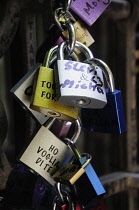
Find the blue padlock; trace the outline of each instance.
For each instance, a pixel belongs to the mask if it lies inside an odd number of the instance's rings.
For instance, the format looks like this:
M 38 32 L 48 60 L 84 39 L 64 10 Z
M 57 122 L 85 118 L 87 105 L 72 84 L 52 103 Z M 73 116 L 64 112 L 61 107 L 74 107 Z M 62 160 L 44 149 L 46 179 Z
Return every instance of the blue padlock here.
M 92 109 L 82 108 L 81 111 L 81 115 L 82 125 L 85 129 L 96 132 L 109 133 L 122 133 L 126 130 L 126 126 L 124 112 L 121 91 L 119 90 L 115 90 L 115 87 L 113 75 L 109 67 L 102 60 L 95 58 L 90 59 L 92 60 L 85 61 L 94 67 L 95 66 L 99 66 L 102 70 L 105 76 L 109 89 L 106 89 L 107 103 L 104 108 L 100 109 Z
M 83 208 L 90 208 L 96 205 L 106 192 L 99 179 L 95 171 L 90 163 L 91 157 L 89 154 L 81 155 L 80 154 L 74 142 L 69 139 L 65 138 L 64 140 L 67 144 L 74 154 L 75 159 L 74 159 L 72 163 L 64 164 L 56 173 L 52 175 L 52 177 L 56 182 L 60 182 L 62 184 L 68 185 L 72 193 L 75 197 L 77 201 L 82 207 Z

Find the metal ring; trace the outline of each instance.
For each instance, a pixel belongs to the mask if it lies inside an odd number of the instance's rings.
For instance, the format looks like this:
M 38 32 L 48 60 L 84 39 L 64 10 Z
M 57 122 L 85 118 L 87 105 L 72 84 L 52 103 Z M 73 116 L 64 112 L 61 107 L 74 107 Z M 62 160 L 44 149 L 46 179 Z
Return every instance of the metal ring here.
M 61 187 L 61 183 L 57 182 L 55 185 L 55 188 L 58 195 L 62 203 L 63 202 L 64 203 L 65 202 L 64 197 L 62 193 Z
M 75 47 L 76 37 L 75 29 L 73 25 L 70 21 L 66 21 L 65 23 L 67 28 L 69 37 L 68 42 L 68 49 L 70 56 L 73 52 Z
M 108 85 L 110 90 L 110 92 L 114 92 L 115 91 L 115 87 L 114 78 L 112 72 L 106 63 L 101 60 L 96 58 L 92 58 L 92 59 L 87 60 L 84 62 L 92 65 L 94 64 L 100 67 L 102 70 L 104 74 Z
M 57 210 L 57 207 L 59 206 L 60 207 L 60 205 L 58 205 L 58 204 L 59 200 L 59 197 L 56 195 L 53 201 L 52 206 L 52 210 Z
M 80 42 L 76 41 L 75 43 L 75 47 L 77 47 L 84 55 L 85 53 L 85 55 L 87 58 L 87 63 L 91 58 L 92 60 L 94 56 L 93 55 L 91 51 L 87 46 Z M 64 50 L 67 44 L 67 41 L 63 41 L 63 42 L 59 44 L 58 59 L 63 60 L 64 60 L 64 55 L 63 48 Z
M 63 29 L 61 23 L 63 23 L 66 28 L 68 32 L 68 48 L 69 54 L 73 54 L 72 53 L 74 50 L 75 45 L 76 37 L 75 29 L 72 22 L 71 23 L 72 17 L 72 16 L 68 11 L 64 11 L 63 8 L 60 8 L 56 9 L 56 10 L 54 14 L 55 20 L 57 24 L 61 31 L 63 31 L 66 29 Z M 61 18 L 61 22 L 60 24 L 60 20 Z M 59 13 L 61 14 L 58 14 Z
M 68 11 L 69 12 L 65 12 L 62 7 L 58 8 L 57 8 L 54 13 L 54 18 L 57 25 L 61 31 L 63 31 L 66 29 L 62 28 L 62 23 L 65 23 L 65 21 L 69 21 L 75 23 L 76 21 L 72 14 Z
M 75 46 L 77 46 L 77 49 L 78 47 L 81 51 L 82 52 L 84 53 L 86 57 L 90 59 L 94 58 L 94 57 L 90 49 L 84 44 L 78 41 L 76 41 Z
M 72 2 L 72 0 L 65 0 L 65 4 L 64 4 L 63 8 L 65 12 L 68 12 Z
M 58 197 L 59 197 L 61 201 L 61 203 L 66 204 L 68 203 L 69 205 L 69 210 L 75 210 L 76 208 L 75 209 L 75 204 L 72 200 L 70 195 L 67 191 L 63 191 L 61 188 L 61 185 L 58 181 L 55 185 L 57 193 L 58 194 L 55 198 L 53 204 L 53 210 L 56 210 L 57 204 L 58 200 L 59 202 Z

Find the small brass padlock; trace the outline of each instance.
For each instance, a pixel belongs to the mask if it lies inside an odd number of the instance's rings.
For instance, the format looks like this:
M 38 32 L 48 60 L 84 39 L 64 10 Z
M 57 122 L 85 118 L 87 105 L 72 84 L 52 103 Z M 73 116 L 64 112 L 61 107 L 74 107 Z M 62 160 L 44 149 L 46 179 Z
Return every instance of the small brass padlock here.
M 57 50 L 57 46 L 52 48 L 51 48 L 46 57 L 46 59 L 45 66 L 41 66 L 39 71 L 38 78 L 36 83 L 35 92 L 33 97 L 33 101 L 31 105 L 30 104 L 30 108 L 34 110 L 49 116 L 53 117 L 67 121 L 75 121 L 78 117 L 78 108 L 72 107 L 74 106 L 70 106 L 57 102 L 56 87 L 57 89 L 54 79 L 53 69 L 49 68 L 50 62 L 52 63 L 53 56 L 55 53 L 56 48 Z
M 70 140 L 69 139 L 65 139 L 65 141 L 73 152 L 75 156 L 75 160 L 71 163 L 65 164 L 59 168 L 56 173 L 52 175 L 53 179 L 56 181 L 62 183 L 60 184 L 65 184 L 69 186 L 72 192 L 74 192 L 77 199 L 83 208 L 89 208 L 97 204 L 99 200 L 103 197 L 106 192 L 101 183 L 96 173 L 90 163 L 91 157 L 89 154 L 85 154 L 85 158 L 83 155 L 81 156 L 77 148 L 74 143 Z
M 102 71 L 99 67 L 99 69 L 92 69 L 90 64 L 79 62 L 78 62 L 71 60 L 64 60 L 64 47 L 66 46 L 66 42 L 62 42 L 59 46 L 57 66 L 58 66 L 58 70 L 54 71 L 57 84 L 57 91 L 58 101 L 65 104 L 77 107 L 88 108 L 103 108 L 106 104 L 107 102 L 105 89 L 104 84 Z M 75 47 L 79 48 L 84 54 L 89 59 L 93 58 L 93 55 L 91 51 L 82 43 L 76 41 Z

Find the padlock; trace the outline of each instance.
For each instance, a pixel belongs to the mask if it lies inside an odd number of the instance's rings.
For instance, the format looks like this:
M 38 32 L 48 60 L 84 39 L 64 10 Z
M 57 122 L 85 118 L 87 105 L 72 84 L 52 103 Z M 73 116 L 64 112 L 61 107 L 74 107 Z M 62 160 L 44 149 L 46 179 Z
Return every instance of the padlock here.
M 109 89 L 106 90 L 107 101 L 108 101 L 107 105 L 102 109 L 81 109 L 81 112 L 82 126 L 88 130 L 95 131 L 93 132 L 112 133 L 122 133 L 126 130 L 126 126 L 124 112 L 122 101 L 122 97 L 121 92 L 120 90 L 115 90 L 115 87 L 113 75 L 109 67 L 102 60 L 95 58 L 94 58 L 87 62 L 93 65 L 91 66 L 99 66 L 102 70 L 104 73 Z
M 96 21 L 103 12 L 108 6 L 111 2 L 111 0 L 104 0 L 102 1 L 98 0 L 94 1 L 90 0 L 74 0 L 76 1 L 72 1 L 72 3 L 70 7 L 71 9 L 72 10 L 84 21 L 90 26 Z
M 69 186 L 72 192 L 73 191 L 74 192 L 78 202 L 84 208 L 90 208 L 96 205 L 97 205 L 98 201 L 103 197 L 106 192 L 101 183 L 96 173 L 90 163 L 90 155 L 88 154 L 82 157 L 79 152 L 73 141 L 70 140 L 66 138 L 65 141 L 73 152 L 77 161 L 79 161 L 79 163 L 74 163 L 64 164 L 56 173 L 52 175 L 52 177 L 56 182 L 60 182 L 61 184 L 65 184 Z
M 46 57 L 46 61 L 45 66 L 41 66 L 39 72 L 37 81 L 35 89 L 35 91 L 32 102 L 30 106 L 30 108 L 36 111 L 52 117 L 53 117 L 67 121 L 75 121 L 78 117 L 78 108 L 72 107 L 74 106 L 69 106 L 58 102 L 57 100 L 56 91 L 56 85 L 54 80 L 53 69 L 49 68 L 50 63 L 56 48 L 57 47 L 54 47 L 50 49 Z
M 37 210 L 41 208 L 51 209 L 52 203 L 52 199 L 53 201 L 55 194 L 56 196 L 55 188 L 48 183 L 47 180 L 40 176 L 38 176 L 34 191 L 33 199 L 32 200 L 32 204 L 33 208 Z M 51 132 L 55 135 L 61 139 L 65 138 L 68 134 L 71 127 L 71 125 L 77 126 L 78 120 L 77 123 L 72 124 L 71 122 L 68 122 L 56 119 L 52 125 L 50 129 Z M 80 131 L 77 128 L 78 132 Z M 76 134 L 77 136 L 77 133 Z
M 58 59 L 57 64 L 58 68 L 59 69 L 54 71 L 55 75 L 55 79 L 58 87 L 57 86 L 57 91 L 58 101 L 62 103 L 77 107 L 94 108 L 103 108 L 106 104 L 107 102 L 105 89 L 104 84 L 102 71 L 100 68 L 96 69 L 92 68 L 90 64 L 79 62 L 78 62 L 71 60 L 64 60 L 64 47 L 66 46 L 66 42 L 64 42 L 60 44 L 58 54 Z M 78 47 L 83 52 L 85 56 L 90 59 L 93 58 L 93 55 L 89 48 L 84 45 L 83 43 L 76 41 L 75 47 Z
M 22 107 L 31 114 L 34 119 L 37 120 L 42 126 L 48 119 L 48 117 L 43 114 L 37 112 L 29 108 L 31 100 L 33 89 L 33 83 L 35 75 L 39 69 L 41 65 L 41 64 L 38 63 L 28 72 L 24 75 L 22 79 L 9 91 L 12 92 L 14 97 L 18 100 Z
M 29 167 L 38 174 L 39 174 L 48 181 L 51 185 L 55 184 L 54 180 L 51 177 L 51 173 L 53 173 L 63 164 L 69 162 L 73 155 L 72 153 L 66 144 L 61 140 L 54 135 L 49 129 L 55 119 L 56 118 L 51 118 L 53 119 L 50 119 L 47 125 L 47 127 L 42 126 L 28 146 L 28 147 L 23 150 L 19 156 L 18 159 Z M 77 131 L 74 131 L 78 134 L 73 136 L 75 142 L 78 138 L 80 134 L 81 128 L 81 126 L 79 126 L 79 119 L 75 122 L 77 123 L 77 128 L 76 126 Z

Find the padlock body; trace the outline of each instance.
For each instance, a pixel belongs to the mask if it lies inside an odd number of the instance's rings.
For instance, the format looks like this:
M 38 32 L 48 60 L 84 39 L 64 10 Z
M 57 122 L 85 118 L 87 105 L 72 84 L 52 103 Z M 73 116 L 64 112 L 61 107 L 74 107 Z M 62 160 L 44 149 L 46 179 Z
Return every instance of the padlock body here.
M 54 81 L 53 69 L 41 66 L 39 72 L 36 84 L 33 101 L 30 107 L 34 110 L 49 116 L 54 115 L 53 117 L 67 121 L 74 121 L 77 119 L 78 115 L 78 109 L 74 107 L 68 106 L 57 101 L 56 89 L 56 85 Z
M 95 132 L 110 133 L 121 133 L 125 131 L 126 130 L 126 126 L 124 113 L 122 101 L 121 91 L 117 90 L 116 89 L 113 93 L 107 92 L 107 100 L 108 102 L 106 106 L 102 109 L 81 109 L 81 112 L 82 126 L 87 129 Z
M 57 171 L 56 172 L 56 173 L 52 175 L 52 178 L 57 182 L 59 182 L 66 185 L 73 185 L 84 172 L 85 172 L 83 168 L 80 167 L 82 166 L 75 164 L 65 164 Z
M 82 176 L 81 175 L 74 184 L 73 186 L 74 188 L 75 194 L 77 198 L 78 201 L 83 208 L 90 208 L 96 205 L 99 201 L 104 195 L 106 192 L 99 179 L 95 171 L 91 165 L 90 163 L 84 168 L 85 172 Z M 83 157 L 79 159 L 79 160 L 82 165 L 85 161 L 85 158 L 87 157 Z
M 42 114 L 31 109 L 30 108 L 31 99 L 33 91 L 33 85 L 35 76 L 37 73 L 41 65 L 42 64 L 36 64 L 30 71 L 25 74 L 23 78 L 10 90 L 16 98 L 20 102 L 22 107 L 29 111 L 29 112 L 40 124 L 44 124 L 48 119 L 48 117 L 43 114 Z
M 97 67 L 92 67 L 91 65 L 84 63 L 68 60 L 58 60 L 57 63 L 58 71 L 54 71 L 56 75 L 55 76 L 58 85 L 57 90 L 58 101 L 62 103 L 77 107 L 96 108 L 102 108 L 106 105 L 107 101 L 102 72 L 101 68 Z
M 89 164 L 84 168 L 80 167 L 85 163 L 87 157 L 83 157 L 78 160 L 79 162 L 79 164 L 65 164 L 52 176 L 55 181 L 63 184 L 68 185 L 75 194 L 76 197 L 80 204 L 83 208 L 90 208 L 98 203 L 99 200 L 103 197 L 106 192 L 101 183 L 91 164 Z
M 111 0 L 107 0 L 101 1 L 100 0 L 96 1 L 89 0 L 85 1 L 77 0 L 75 1 L 73 1 L 70 8 L 84 21 L 90 26 L 94 23 L 107 7 L 110 4 Z
M 20 155 L 18 159 L 39 174 L 45 179 L 52 185 L 56 184 L 55 183 L 53 179 L 51 178 L 51 174 L 55 172 L 62 164 L 64 164 L 68 163 L 73 155 L 69 148 L 68 147 L 63 141 L 58 138 L 49 130 L 43 126 L 42 126 L 38 132 L 28 146 Z

